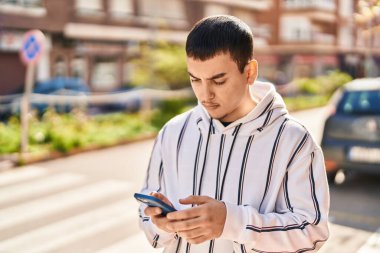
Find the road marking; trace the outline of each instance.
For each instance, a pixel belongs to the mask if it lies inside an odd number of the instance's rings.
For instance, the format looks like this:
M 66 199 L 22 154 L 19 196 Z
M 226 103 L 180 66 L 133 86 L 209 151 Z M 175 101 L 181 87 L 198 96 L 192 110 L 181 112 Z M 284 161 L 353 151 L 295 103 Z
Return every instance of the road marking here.
M 57 194 L 40 199 L 15 206 L 6 209 L 0 210 L 0 217 L 6 217 L 6 219 L 2 218 L 0 221 L 0 230 L 12 227 L 13 226 L 19 224 L 59 212 L 68 210 L 73 207 L 86 205 L 86 204 L 118 194 L 127 192 L 131 185 L 124 182 L 114 181 L 106 181 L 92 184 L 66 192 Z
M 79 240 L 81 237 L 72 237 L 72 234 L 80 235 L 82 234 L 86 236 L 90 234 L 89 230 L 85 233 L 81 230 L 95 226 L 99 223 L 102 224 L 109 220 L 115 219 L 121 224 L 126 219 L 130 219 L 133 215 L 137 220 L 137 204 L 134 199 L 129 199 L 127 200 L 123 200 L 107 206 L 71 217 L 49 225 L 39 228 L 35 230 L 0 242 L 0 252 L 21 252 L 27 248 L 29 252 L 36 251 L 51 247 L 54 248 L 74 240 Z M 96 231 L 91 231 L 95 234 Z M 46 242 L 50 242 L 47 245 Z
M 151 246 L 148 242 L 143 232 L 142 232 L 135 235 L 128 237 L 128 239 L 124 240 L 112 245 L 111 246 L 97 252 L 95 253 L 115 253 L 134 252 L 154 253 L 158 253 L 163 251 L 163 249 L 156 249 Z
M 66 234 L 62 237 L 57 237 L 49 239 L 41 245 L 35 245 L 38 247 L 34 249 L 28 249 L 28 253 L 43 253 L 54 252 L 59 248 L 74 242 L 79 241 L 94 235 L 99 234 L 105 233 L 113 228 L 118 226 L 127 220 L 136 219 L 136 212 L 124 212 L 119 215 L 108 218 L 96 223 L 92 223 L 91 225 L 76 230 L 71 233 Z
M 380 229 L 379 227 L 375 233 L 371 235 L 367 241 L 357 252 L 358 253 L 380 253 Z
M 0 191 L 0 205 L 2 205 L 13 201 L 22 199 L 26 199 L 46 193 L 53 192 L 53 191 L 63 189 L 77 185 L 84 182 L 85 176 L 77 174 L 65 173 L 63 174 L 54 175 L 37 180 L 20 184 L 10 186 Z
M 6 172 L 2 172 L 0 176 L 0 187 L 2 187 L 13 183 L 17 183 L 26 180 L 32 179 L 38 177 L 44 176 L 44 175 L 48 174 L 48 171 L 39 167 L 33 166 L 26 166 L 21 168 L 7 171 Z

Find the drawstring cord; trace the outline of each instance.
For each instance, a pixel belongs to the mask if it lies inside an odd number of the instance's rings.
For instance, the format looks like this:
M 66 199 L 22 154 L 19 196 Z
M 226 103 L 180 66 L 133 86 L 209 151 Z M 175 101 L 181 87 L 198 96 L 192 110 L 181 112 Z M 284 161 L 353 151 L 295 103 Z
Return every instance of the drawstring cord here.
M 242 123 L 240 123 L 237 127 L 236 132 L 234 136 L 233 143 L 232 141 L 231 147 L 227 161 L 226 167 L 224 173 L 222 181 L 220 194 L 219 199 L 220 200 L 222 200 L 223 196 L 223 193 L 225 181 L 228 168 L 231 156 L 234 146 L 236 139 L 242 125 Z
M 210 123 L 209 127 L 207 140 L 206 145 L 205 153 L 204 158 L 202 169 L 199 183 L 198 194 L 199 195 L 201 194 L 202 184 L 204 172 L 207 158 L 209 143 L 211 132 L 213 125 L 213 118 L 210 118 Z

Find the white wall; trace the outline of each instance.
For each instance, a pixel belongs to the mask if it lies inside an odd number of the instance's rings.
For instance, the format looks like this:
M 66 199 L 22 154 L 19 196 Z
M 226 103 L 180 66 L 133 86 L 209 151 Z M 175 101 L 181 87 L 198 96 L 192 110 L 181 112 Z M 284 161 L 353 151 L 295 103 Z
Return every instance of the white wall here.
M 50 78 L 50 53 L 52 45 L 51 38 L 52 37 L 48 34 L 45 34 L 46 41 L 45 43 L 45 47 L 42 54 L 38 64 L 37 66 L 36 77 L 37 81 L 42 81 L 46 80 Z

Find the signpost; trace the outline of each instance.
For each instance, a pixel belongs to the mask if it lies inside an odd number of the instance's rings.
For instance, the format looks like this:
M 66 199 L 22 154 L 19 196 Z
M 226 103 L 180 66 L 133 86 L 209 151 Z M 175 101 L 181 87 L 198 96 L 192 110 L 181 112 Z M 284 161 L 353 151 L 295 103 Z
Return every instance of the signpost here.
M 27 32 L 24 36 L 20 53 L 20 57 L 22 61 L 27 67 L 27 71 L 25 81 L 25 87 L 23 96 L 21 102 L 21 153 L 23 154 L 28 151 L 28 123 L 29 119 L 30 97 L 32 92 L 34 77 L 35 70 L 35 66 L 38 62 L 43 51 L 45 42 L 45 37 L 43 33 L 39 30 L 32 30 Z

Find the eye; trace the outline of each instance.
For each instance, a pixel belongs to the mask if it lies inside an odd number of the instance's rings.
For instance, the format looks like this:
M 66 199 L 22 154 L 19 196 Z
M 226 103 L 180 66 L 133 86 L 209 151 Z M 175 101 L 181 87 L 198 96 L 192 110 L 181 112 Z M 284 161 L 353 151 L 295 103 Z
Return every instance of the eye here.
M 190 79 L 192 83 L 193 82 L 199 82 L 199 79 Z
M 217 85 L 222 85 L 227 81 L 223 80 L 225 81 L 218 82 L 214 80 L 213 82 Z

